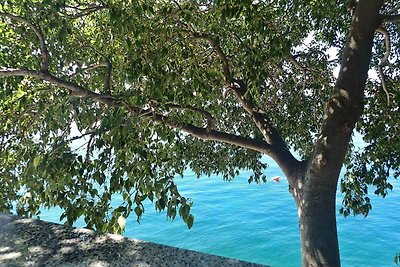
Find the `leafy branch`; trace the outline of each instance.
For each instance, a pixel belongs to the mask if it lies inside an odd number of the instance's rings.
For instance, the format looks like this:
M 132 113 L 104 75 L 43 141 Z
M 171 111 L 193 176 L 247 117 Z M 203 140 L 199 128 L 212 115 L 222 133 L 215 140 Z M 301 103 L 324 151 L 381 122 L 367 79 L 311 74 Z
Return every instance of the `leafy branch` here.
M 184 111 L 190 111 L 201 114 L 202 115 L 205 117 L 206 117 L 207 122 L 206 129 L 210 130 L 214 128 L 217 121 L 216 120 L 211 114 L 211 113 L 201 108 L 199 108 L 191 106 L 182 106 L 174 104 L 169 104 L 165 105 L 166 108 Z
M 201 39 L 205 40 L 210 44 L 221 60 L 223 65 L 223 72 L 225 79 L 227 83 L 231 82 L 232 78 L 231 77 L 231 72 L 229 66 L 229 62 L 227 57 L 221 48 L 219 44 L 211 35 L 198 33 L 196 32 L 191 32 L 191 37 L 197 39 Z
M 122 103 L 131 114 L 139 117 L 146 118 L 155 123 L 165 125 L 171 128 L 183 131 L 194 136 L 204 140 L 208 140 L 219 141 L 238 146 L 251 149 L 262 153 L 271 154 L 270 145 L 264 141 L 258 140 L 209 129 L 210 127 L 203 128 L 188 124 L 183 125 L 177 121 L 171 120 L 166 116 L 157 113 L 150 109 L 143 109 L 143 108 L 131 105 L 125 101 L 109 94 L 110 93 L 102 94 L 98 93 L 85 88 L 73 82 L 62 79 L 51 74 L 47 69 L 43 70 L 19 69 L 8 68 L 0 67 L 0 77 L 20 76 L 37 78 L 48 82 L 61 88 L 68 89 L 75 97 L 90 98 L 107 106 L 120 107 Z M 43 44 L 42 51 L 47 51 L 43 35 L 40 33 L 40 39 Z M 111 69 L 110 65 L 107 65 L 109 74 Z M 38 28 L 34 27 L 35 31 L 40 32 Z M 30 24 L 26 19 L 20 18 L 22 19 Z M 44 62 L 49 57 L 45 57 Z M 14 15 L 6 15 L 10 17 Z
M 87 4 L 86 6 L 82 7 L 81 8 L 82 3 L 78 3 L 80 4 L 76 6 L 72 6 L 66 5 L 65 8 L 65 12 L 59 12 L 62 14 L 70 18 L 71 19 L 76 19 L 87 16 L 93 13 L 107 8 L 106 4 L 102 2 L 100 5 L 92 3 L 93 4 Z
M 0 12 L 0 17 L 5 17 L 9 19 L 18 21 L 26 25 L 33 30 L 39 40 L 40 44 L 40 48 L 42 60 L 42 70 L 48 70 L 50 62 L 50 57 L 45 40 L 44 36 L 42 32 L 38 27 L 28 20 L 22 17 L 15 15 L 7 13 Z
M 303 92 L 306 88 L 307 69 L 303 66 L 297 61 L 295 56 L 291 55 L 290 54 L 289 60 L 298 70 L 302 72 L 303 78 Z
M 247 92 L 247 86 L 243 80 L 233 78 L 230 68 L 228 59 L 226 55 L 223 51 L 220 45 L 211 35 L 184 30 L 189 33 L 192 38 L 206 40 L 212 47 L 222 62 L 222 70 L 225 78 L 226 86 L 235 96 L 238 102 L 251 117 L 256 126 L 261 132 L 267 143 L 271 146 L 271 150 L 268 154 L 281 166 L 283 170 L 290 170 L 295 165 L 299 163 L 294 157 L 287 147 L 286 143 L 279 133 L 277 129 L 264 111 L 256 107 L 255 102 Z

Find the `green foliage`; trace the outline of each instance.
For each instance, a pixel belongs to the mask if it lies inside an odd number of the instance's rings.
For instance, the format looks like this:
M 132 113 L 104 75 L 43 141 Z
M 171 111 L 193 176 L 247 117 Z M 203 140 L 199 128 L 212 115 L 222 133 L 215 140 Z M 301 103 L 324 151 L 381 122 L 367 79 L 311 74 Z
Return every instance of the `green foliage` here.
M 323 104 L 332 90 L 332 71 L 339 60 L 329 58 L 328 49 L 343 47 L 350 15 L 344 4 L 336 1 L 311 1 L 307 3 L 295 0 L 263 1 L 167 1 L 159 0 L 119 1 L 115 0 L 90 2 L 71 0 L 40 1 L 32 0 L 5 0 L 0 5 L 0 11 L 23 17 L 41 29 L 51 56 L 49 73 L 97 93 L 110 93 L 121 101 L 121 105 L 107 107 L 87 97 L 76 98 L 69 90 L 29 77 L 1 77 L 0 85 L 0 211 L 14 210 L 23 216 L 38 216 L 41 208 L 58 206 L 64 210 L 60 219 L 71 225 L 81 216 L 89 227 L 99 231 L 121 232 L 124 219 L 134 212 L 138 219 L 145 213 L 143 201 L 152 201 L 159 212 L 165 210 L 168 217 L 174 219 L 178 213 L 190 229 L 194 221 L 191 201 L 180 194 L 174 180 L 189 168 L 199 175 L 221 174 L 226 181 L 238 175 L 240 170 L 247 169 L 254 171 L 249 181 L 263 182 L 266 165 L 262 163 L 260 153 L 214 141 L 203 141 L 182 132 L 153 122 L 144 116 L 132 116 L 126 105 L 149 108 L 178 122 L 180 126 L 190 124 L 204 128 L 206 121 L 204 114 L 188 109 L 177 109 L 172 106 L 195 107 L 205 110 L 217 120 L 216 130 L 261 140 L 262 134 L 239 105 L 235 97 L 224 89 L 225 79 L 221 59 L 207 40 L 191 38 L 190 31 L 209 35 L 221 46 L 229 63 L 231 76 L 247 82 L 246 98 L 253 99 L 256 106 L 268 113 L 287 143 L 306 159 L 309 155 L 323 117 Z M 366 215 L 370 207 L 367 184 L 376 186 L 376 193 L 383 196 L 392 188 L 387 179 L 393 170 L 396 178 L 399 174 L 399 139 L 398 129 L 399 82 L 394 78 L 399 69 L 396 64 L 390 84 L 394 102 L 385 114 L 384 92 L 371 82 L 367 96 L 366 112 L 358 128 L 370 145 L 366 149 L 351 157 L 350 172 L 342 183 L 345 199 L 343 213 L 347 214 L 352 210 Z M 40 43 L 34 31 L 24 23 L 0 17 L 0 67 L 39 70 L 41 66 Z M 104 62 L 112 63 L 111 81 L 107 89 Z M 118 206 L 111 206 L 110 199 L 116 196 L 122 201 Z M 373 66 L 379 63 L 379 54 L 373 61 Z M 383 51 L 378 41 L 376 51 Z M 391 28 L 397 41 L 396 28 Z M 395 8 L 388 4 L 387 11 Z M 392 57 L 398 56 L 398 48 Z
M 390 105 L 388 105 L 385 93 L 381 86 L 374 81 L 370 82 L 367 87 L 368 91 L 366 97 L 365 112 L 360 123 L 358 124 L 357 129 L 363 136 L 364 141 L 368 144 L 366 147 L 354 152 L 349 163 L 347 165 L 347 173 L 341 184 L 342 191 L 344 194 L 343 206 L 341 212 L 345 215 L 349 215 L 352 209 L 354 214 L 362 214 L 366 216 L 371 208 L 370 199 L 367 195 L 370 189 L 379 196 L 385 197 L 393 187 L 390 182 L 391 177 L 397 179 L 400 175 L 400 130 L 399 125 L 400 117 L 399 108 L 400 102 L 399 85 L 399 81 L 398 77 L 391 77 L 387 82 L 389 87 L 393 93 Z M 396 73 L 400 70 L 398 65 L 392 65 L 393 71 Z

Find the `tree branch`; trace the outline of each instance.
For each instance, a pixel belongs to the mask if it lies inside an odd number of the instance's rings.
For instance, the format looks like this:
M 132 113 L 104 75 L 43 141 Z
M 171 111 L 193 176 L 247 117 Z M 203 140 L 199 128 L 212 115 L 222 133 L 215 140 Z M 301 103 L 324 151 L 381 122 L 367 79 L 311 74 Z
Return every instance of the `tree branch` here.
M 303 66 L 298 62 L 297 61 L 295 57 L 296 56 L 290 55 L 289 60 L 296 68 L 302 72 L 303 76 L 303 90 L 307 89 L 306 88 L 306 82 L 307 72 L 305 67 Z
M 4 17 L 21 22 L 21 23 L 25 24 L 32 29 L 38 38 L 40 43 L 40 48 L 42 60 L 42 70 L 48 70 L 49 66 L 50 57 L 45 40 L 43 34 L 40 29 L 31 22 L 25 18 L 7 13 L 0 12 L 0 16 Z
M 0 71 L 0 77 L 7 77 L 16 76 L 31 77 L 41 79 L 46 81 L 54 85 L 70 90 L 73 95 L 85 98 L 88 97 L 110 106 L 115 99 L 112 96 L 100 94 L 86 89 L 81 86 L 76 84 L 59 78 L 53 75 L 46 71 L 38 71 L 26 69 L 9 69 L 11 68 L 6 69 L 2 68 Z
M 398 15 L 383 15 L 382 18 L 383 23 L 395 23 L 400 22 L 400 14 L 396 14 Z
M 246 100 L 245 95 L 247 89 L 245 83 L 241 80 L 236 80 L 231 77 L 231 74 L 228 60 L 225 54 L 222 50 L 220 46 L 210 35 L 197 33 L 195 32 L 190 32 L 192 37 L 196 39 L 202 39 L 208 41 L 215 51 L 223 63 L 223 70 L 226 81 L 228 85 L 228 88 L 232 90 L 238 101 L 242 106 L 251 116 L 253 120 L 259 129 L 262 133 L 267 142 L 267 143 L 281 146 L 286 148 L 286 144 L 280 136 L 277 130 L 272 125 L 272 123 L 264 112 L 257 109 L 251 100 Z
M 258 140 L 246 137 L 239 136 L 219 131 L 199 127 L 189 124 L 182 125 L 175 121 L 171 121 L 168 117 L 154 113 L 147 113 L 145 116 L 157 123 L 165 125 L 175 129 L 177 129 L 203 140 L 218 141 L 229 144 L 234 145 L 241 147 L 246 148 L 266 154 L 271 156 L 272 148 L 269 144 L 262 140 Z
M 78 140 L 88 135 L 94 135 L 100 133 L 100 131 L 98 130 L 94 131 L 87 132 L 78 136 L 75 136 L 67 140 L 68 143 L 72 142 L 76 140 Z
M 225 83 L 230 83 L 232 79 L 229 64 L 229 62 L 226 55 L 225 54 L 222 50 L 218 42 L 213 38 L 210 35 L 197 33 L 195 32 L 190 32 L 192 38 L 206 40 L 212 47 L 217 54 L 223 64 L 223 72 L 225 79 Z
M 93 13 L 104 9 L 107 8 L 106 6 L 102 5 L 87 5 L 89 6 L 85 8 L 81 8 L 77 6 L 76 7 L 70 6 L 66 6 L 65 10 L 66 9 L 71 9 L 79 11 L 77 12 L 72 14 L 60 12 L 62 14 L 72 19 L 76 19 L 87 16 Z
M 107 105 L 120 107 L 122 103 L 130 112 L 136 116 L 147 118 L 155 123 L 163 124 L 171 128 L 177 129 L 204 140 L 213 140 L 254 150 L 270 156 L 277 161 L 284 171 L 287 170 L 298 162 L 289 151 L 285 143 L 266 115 L 266 114 L 256 109 L 252 101 L 244 99 L 245 87 L 243 82 L 238 80 L 234 80 L 231 73 L 228 59 L 217 41 L 209 35 L 197 33 L 190 31 L 192 38 L 205 40 L 210 44 L 222 62 L 222 68 L 227 86 L 234 91 L 237 98 L 247 112 L 249 112 L 255 122 L 266 138 L 267 142 L 218 131 L 212 129 L 212 115 L 198 109 L 189 108 L 190 110 L 198 112 L 206 116 L 208 122 L 206 128 L 197 127 L 191 124 L 187 124 L 183 125 L 176 121 L 172 121 L 167 117 L 156 113 L 152 110 L 137 107 L 116 98 L 108 93 L 100 94 L 86 89 L 79 85 L 72 82 L 61 79 L 48 72 L 48 53 L 44 39 L 39 29 L 25 19 L 20 18 L 22 21 L 31 25 L 41 42 L 41 47 L 43 58 L 43 67 L 40 71 L 24 69 L 0 69 L 0 77 L 9 76 L 26 76 L 41 79 L 59 87 L 70 90 L 73 96 L 93 99 L 93 100 Z M 107 62 L 107 73 L 104 80 L 106 89 L 110 87 L 111 71 L 111 62 Z M 172 108 L 183 108 L 176 106 L 169 106 Z
M 261 131 L 266 142 L 270 147 L 268 155 L 275 160 L 280 167 L 284 172 L 289 179 L 293 178 L 297 178 L 296 172 L 300 167 L 301 162 L 296 159 L 287 147 L 286 143 L 266 113 L 256 108 L 254 101 L 250 98 L 245 96 L 247 89 L 245 83 L 241 80 L 236 80 L 228 88 L 232 90 L 238 101 L 242 106 L 249 114 L 259 130 Z
M 170 120 L 168 117 L 158 114 L 153 111 L 130 105 L 127 103 L 122 102 L 129 111 L 134 115 L 146 118 L 158 124 L 162 124 L 167 126 L 187 133 L 204 140 L 211 140 L 218 141 L 250 149 L 269 155 L 272 153 L 271 146 L 264 141 L 222 132 L 213 130 L 208 128 L 202 128 L 189 124 L 181 125 L 179 122 Z M 109 95 L 105 96 L 86 89 L 81 86 L 71 82 L 60 79 L 47 72 L 22 69 L 0 69 L 0 77 L 21 76 L 26 76 L 44 80 L 54 85 L 70 90 L 76 97 L 86 97 L 91 98 L 96 101 L 110 106 L 121 107 L 121 100 Z
M 92 64 L 87 67 L 82 69 L 84 71 L 91 71 L 100 67 L 107 67 L 107 63 L 106 62 L 102 62 L 97 64 Z
M 111 91 L 112 64 L 111 63 L 108 59 L 105 60 L 107 61 L 94 64 L 92 64 L 84 68 L 80 68 L 80 71 L 87 72 L 89 72 L 96 69 L 101 67 L 105 67 L 106 68 L 106 72 L 104 78 L 104 93 L 110 93 Z M 69 75 L 67 76 L 71 77 L 75 76 L 79 74 L 80 73 L 76 72 Z
M 188 31 L 194 39 L 202 39 L 208 41 L 215 51 L 223 64 L 222 68 L 227 86 L 230 90 L 232 90 L 238 101 L 248 114 L 249 113 L 253 121 L 261 132 L 270 148 L 268 153 L 263 152 L 273 158 L 279 165 L 288 177 L 292 175 L 288 174 L 295 169 L 300 162 L 294 157 L 287 147 L 286 143 L 281 136 L 276 128 L 274 127 L 272 122 L 264 112 L 256 108 L 253 100 L 244 98 L 247 90 L 245 83 L 241 80 L 234 79 L 230 70 L 228 59 L 217 41 L 210 36 L 211 35 L 197 33 L 192 31 Z
M 99 55 L 104 58 L 105 58 L 105 61 L 97 64 L 93 64 L 83 70 L 86 71 L 90 71 L 96 68 L 100 67 L 104 67 L 106 68 L 106 72 L 104 78 L 104 92 L 110 94 L 111 90 L 111 86 L 112 68 L 112 64 L 109 58 L 99 51 L 93 47 L 89 46 L 87 46 L 88 48 L 92 50 Z
M 247 112 L 252 118 L 256 125 L 262 133 L 265 139 L 269 144 L 287 148 L 286 144 L 276 129 L 267 115 L 262 111 L 256 108 L 253 100 L 245 96 L 247 89 L 245 83 L 241 80 L 237 80 L 228 88 L 232 90 L 238 101 Z
M 107 59 L 105 63 L 106 71 L 104 79 L 104 92 L 110 94 L 111 92 L 111 78 L 112 66 L 111 62 Z
M 179 110 L 185 110 L 195 112 L 201 114 L 206 117 L 207 122 L 206 129 L 211 130 L 213 129 L 216 123 L 216 119 L 207 111 L 203 109 L 195 107 L 189 106 L 182 106 L 174 104 L 167 104 L 166 107 L 169 108 Z
M 107 66 L 106 62 L 102 62 L 98 63 L 92 64 L 86 67 L 81 68 L 80 66 L 79 71 L 85 72 L 89 72 L 101 67 L 107 67 Z M 68 77 L 73 77 L 81 73 L 77 72 L 77 71 L 71 74 L 67 74 Z
M 258 140 L 226 133 L 214 130 L 209 130 L 205 128 L 201 128 L 188 124 L 181 128 L 181 130 L 192 135 L 204 140 L 210 140 L 219 141 L 233 145 L 239 146 L 245 148 L 247 148 L 271 156 L 272 152 L 272 148 L 269 144 L 262 140 Z
M 387 100 L 387 104 L 389 108 L 390 104 L 390 94 L 387 88 L 385 78 L 383 71 L 383 67 L 385 66 L 390 55 L 391 45 L 390 41 L 390 37 L 389 33 L 384 27 L 380 26 L 381 27 L 378 27 L 376 31 L 384 35 L 385 41 L 384 39 L 386 50 L 384 56 L 378 66 L 378 69 L 381 80 L 382 86 L 383 89 L 386 94 Z

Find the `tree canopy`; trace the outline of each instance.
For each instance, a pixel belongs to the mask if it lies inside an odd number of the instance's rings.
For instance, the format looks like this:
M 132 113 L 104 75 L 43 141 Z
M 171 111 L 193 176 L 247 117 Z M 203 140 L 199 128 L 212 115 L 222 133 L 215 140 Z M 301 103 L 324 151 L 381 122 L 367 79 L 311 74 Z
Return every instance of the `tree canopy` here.
M 140 218 L 144 211 L 143 200 L 150 199 L 158 210 L 166 210 L 169 217 L 174 218 L 179 214 L 190 228 L 194 222 L 189 198 L 180 195 L 173 178 L 189 168 L 198 175 L 220 174 L 227 180 L 234 178 L 243 168 L 254 171 L 248 182 L 260 182 L 266 179 L 262 154 L 274 155 L 275 145 L 295 150 L 304 162 L 310 158 L 334 87 L 333 69 L 339 65 L 349 31 L 352 14 L 348 3 L 340 1 L 301 1 L 295 0 L 251 1 L 216 0 L 176 1 L 151 0 L 145 1 L 15 0 L 3 0 L 0 6 L 0 180 L 0 210 L 15 210 L 20 214 L 28 216 L 39 215 L 41 207 L 60 206 L 64 211 L 62 216 L 70 225 L 83 215 L 88 227 L 101 231 L 122 231 L 117 218 L 127 216 L 133 211 Z M 400 91 L 399 30 L 396 13 L 399 7 L 397 1 L 386 1 L 381 11 L 385 16 L 385 28 L 380 28 L 375 39 L 370 67 L 376 70 L 378 77 L 369 79 L 364 93 L 364 111 L 356 128 L 368 145 L 363 149 L 350 148 L 346 157 L 347 175 L 341 179 L 341 187 L 344 194 L 342 214 L 367 214 L 371 207 L 367 192 L 374 186 L 375 193 L 384 196 L 392 189 L 389 177 L 397 178 L 400 173 Z M 114 194 L 121 194 L 124 200 L 119 207 L 111 207 L 110 200 Z

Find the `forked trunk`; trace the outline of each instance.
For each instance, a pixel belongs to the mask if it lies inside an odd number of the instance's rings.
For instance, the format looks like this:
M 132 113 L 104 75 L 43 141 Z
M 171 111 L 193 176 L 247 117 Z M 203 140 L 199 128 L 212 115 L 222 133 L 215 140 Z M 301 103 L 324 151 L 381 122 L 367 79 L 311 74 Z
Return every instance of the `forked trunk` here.
M 370 61 L 375 30 L 383 22 L 379 11 L 383 4 L 384 0 L 359 0 L 354 11 L 349 34 L 343 56 L 338 78 L 336 82 L 334 92 L 327 102 L 322 127 L 313 149 L 311 156 L 308 160 L 304 172 L 292 175 L 293 172 L 287 172 L 294 197 L 297 203 L 302 249 L 302 262 L 304 267 L 315 266 L 324 266 L 335 267 L 340 266 L 339 250 L 336 223 L 336 213 L 335 204 L 337 184 L 340 170 L 344 160 L 352 132 L 363 111 L 364 90 Z

